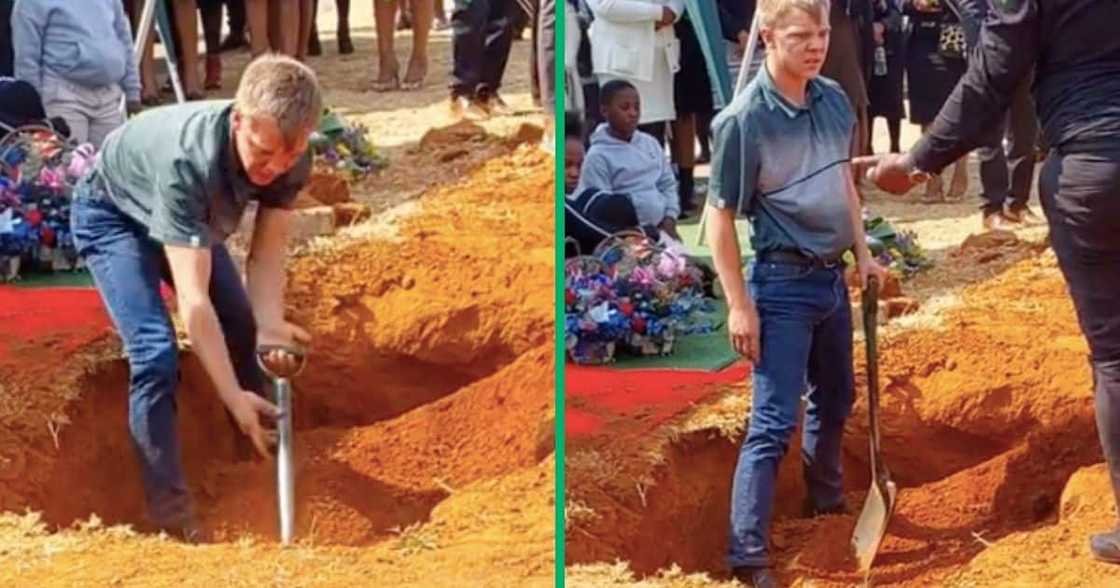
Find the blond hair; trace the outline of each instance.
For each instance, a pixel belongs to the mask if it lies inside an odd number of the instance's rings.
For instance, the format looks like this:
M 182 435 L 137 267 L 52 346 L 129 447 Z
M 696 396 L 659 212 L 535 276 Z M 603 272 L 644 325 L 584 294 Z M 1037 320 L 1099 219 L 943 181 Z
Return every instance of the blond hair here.
M 316 124 L 322 112 L 322 94 L 316 75 L 309 67 L 290 57 L 274 54 L 266 54 L 252 61 L 243 73 L 235 97 L 235 106 L 242 114 L 250 116 L 261 114 L 268 115 L 274 118 L 283 136 L 289 140 Z
M 827 22 L 830 6 L 830 0 L 759 0 L 758 7 L 761 26 L 772 27 L 795 10 L 803 11 L 815 20 L 821 19 L 821 9 Z

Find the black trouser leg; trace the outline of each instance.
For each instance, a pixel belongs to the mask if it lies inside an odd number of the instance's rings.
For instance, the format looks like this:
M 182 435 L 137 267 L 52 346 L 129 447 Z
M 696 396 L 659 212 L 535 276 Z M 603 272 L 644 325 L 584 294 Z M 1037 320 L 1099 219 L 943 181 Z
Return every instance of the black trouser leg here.
M 1022 82 L 1015 92 L 1009 110 L 1007 130 L 1008 146 L 1007 155 L 1010 177 L 1009 206 L 1014 209 L 1025 207 L 1029 199 L 1034 176 L 1035 160 L 1035 148 L 1039 131 L 1039 126 L 1032 96 L 1030 90 L 1031 78 Z
M 1088 341 L 1095 383 L 1096 416 L 1099 436 L 1109 469 L 1117 505 L 1120 509 L 1120 313 L 1115 311 L 1120 297 L 1120 143 L 1116 148 L 1094 152 L 1066 153 L 1051 152 L 1043 168 L 1040 180 L 1040 199 L 1050 227 L 1050 240 L 1072 297 L 1081 329 Z
M 484 32 L 486 28 L 491 0 L 454 0 L 451 18 L 453 38 L 453 61 L 451 89 L 453 96 L 465 96 L 473 98 L 482 79 L 485 39 Z
M 888 117 L 887 120 L 890 143 L 890 153 L 900 153 L 901 117 Z
M 1003 146 L 1004 124 L 1002 120 L 984 134 L 981 147 L 977 149 L 977 153 L 981 183 L 981 210 L 986 215 L 992 214 L 1002 211 L 1009 194 L 1010 182 L 1006 157 Z
M 488 15 L 485 27 L 484 43 L 479 91 L 484 94 L 489 95 L 497 93 L 501 86 L 513 39 L 513 26 L 516 12 L 521 10 L 515 0 L 489 0 Z
M 228 11 L 228 23 L 232 35 L 237 36 L 244 36 L 247 21 L 245 4 L 245 0 L 224 0 Z
M 222 19 L 222 8 L 223 0 L 198 0 L 197 3 L 201 16 L 207 57 L 217 56 L 220 52 Z

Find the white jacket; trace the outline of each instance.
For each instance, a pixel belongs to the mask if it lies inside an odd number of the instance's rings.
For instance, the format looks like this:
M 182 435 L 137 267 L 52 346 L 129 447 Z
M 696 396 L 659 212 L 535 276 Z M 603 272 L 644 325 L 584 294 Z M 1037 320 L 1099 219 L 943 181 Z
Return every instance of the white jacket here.
M 671 25 L 655 31 L 654 24 L 661 19 L 663 7 L 669 7 L 680 19 L 684 9 L 684 0 L 586 0 L 595 17 L 589 31 L 593 70 L 597 74 L 645 82 L 651 81 L 654 76 L 655 60 L 666 60 L 670 74 L 675 74 L 680 68 L 680 46 Z

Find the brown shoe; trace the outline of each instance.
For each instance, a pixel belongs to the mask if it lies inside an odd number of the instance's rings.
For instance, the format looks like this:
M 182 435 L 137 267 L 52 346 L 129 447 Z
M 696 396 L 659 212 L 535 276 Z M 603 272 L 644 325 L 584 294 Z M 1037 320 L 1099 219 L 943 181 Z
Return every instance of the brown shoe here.
M 1014 223 L 1009 220 L 1002 212 L 994 212 L 992 213 L 987 213 L 983 216 L 982 225 L 984 230 L 991 231 L 1003 230 L 1004 231 L 1009 231 L 1014 229 Z
M 1046 223 L 1046 221 L 1031 210 L 1029 206 L 1011 206 L 1004 212 L 1004 216 L 1012 222 L 1021 223 L 1027 226 L 1038 226 Z
M 482 98 L 482 107 L 492 116 L 511 116 L 515 111 L 502 98 L 498 93 L 491 93 Z

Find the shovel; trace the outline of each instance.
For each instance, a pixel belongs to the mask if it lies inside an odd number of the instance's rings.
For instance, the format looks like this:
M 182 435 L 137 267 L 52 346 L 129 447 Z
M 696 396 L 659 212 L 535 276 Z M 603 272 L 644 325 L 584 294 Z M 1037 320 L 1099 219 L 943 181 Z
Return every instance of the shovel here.
M 306 363 L 306 355 L 302 349 L 277 345 L 262 345 L 257 348 L 257 360 L 261 368 L 273 382 L 274 390 L 274 401 L 280 412 L 280 416 L 277 420 L 277 488 L 279 525 L 282 545 L 290 545 L 293 538 L 295 525 L 294 467 L 292 421 L 292 391 L 290 380 L 302 371 Z M 275 365 L 267 359 L 273 351 L 282 351 L 296 358 L 296 364 L 287 366 Z
M 880 454 L 879 407 L 879 396 L 877 355 L 878 279 L 870 276 L 868 285 L 862 296 L 862 306 L 867 352 L 868 401 L 870 453 L 871 486 L 853 532 L 852 545 L 861 573 L 868 574 L 885 533 L 896 504 L 897 489 Z

